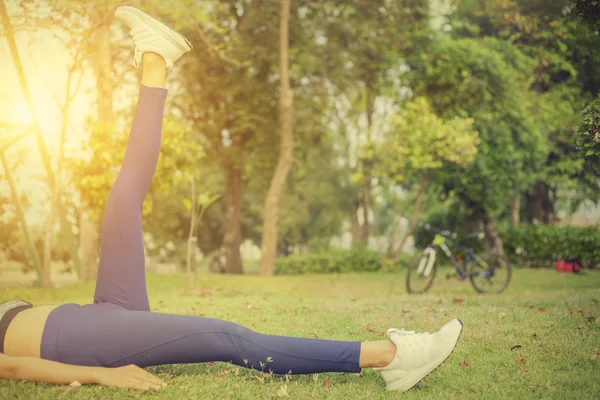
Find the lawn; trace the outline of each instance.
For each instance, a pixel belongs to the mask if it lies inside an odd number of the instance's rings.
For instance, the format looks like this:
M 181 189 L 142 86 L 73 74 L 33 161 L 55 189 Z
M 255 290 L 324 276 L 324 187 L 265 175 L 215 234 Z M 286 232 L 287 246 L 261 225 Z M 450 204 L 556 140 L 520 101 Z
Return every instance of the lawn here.
M 191 315 L 204 315 L 234 321 L 264 333 L 346 340 L 380 340 L 389 326 L 433 332 L 453 317 L 459 317 L 464 323 L 463 335 L 455 351 L 443 365 L 423 381 L 420 387 L 403 394 L 386 391 L 379 372 L 365 369 L 362 374 L 329 374 L 297 376 L 265 376 L 261 373 L 221 363 L 154 367 L 149 369 L 168 383 L 168 388 L 150 394 L 87 385 L 74 391 L 62 386 L 0 381 L 0 397 L 7 399 L 47 399 L 61 397 L 72 399 L 138 398 L 175 399 L 269 399 L 288 396 L 293 399 L 386 399 L 390 398 L 421 399 L 489 399 L 600 398 L 600 272 L 587 272 L 581 275 L 563 275 L 550 270 L 517 270 L 510 287 L 502 295 L 484 296 L 476 294 L 467 282 L 437 280 L 429 294 L 421 296 L 409 296 L 405 294 L 403 274 L 316 275 L 292 277 L 278 277 L 199 275 L 196 291 L 185 291 L 185 275 L 163 276 L 150 274 L 148 282 L 152 310 Z M 67 302 L 90 303 L 93 292 L 93 281 L 53 290 L 14 288 L 0 288 L 0 302 L 19 297 L 38 305 Z

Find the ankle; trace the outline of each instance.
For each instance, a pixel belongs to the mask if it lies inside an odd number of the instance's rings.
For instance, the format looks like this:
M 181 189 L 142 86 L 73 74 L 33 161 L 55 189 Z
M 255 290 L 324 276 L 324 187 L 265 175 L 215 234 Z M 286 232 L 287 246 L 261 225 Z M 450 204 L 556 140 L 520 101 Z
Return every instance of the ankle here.
M 163 57 L 156 53 L 150 52 L 143 53 L 142 60 L 143 67 L 146 71 L 147 69 L 154 70 L 166 70 L 166 62 Z
M 381 355 L 381 357 L 379 361 L 379 367 L 381 368 L 386 367 L 391 364 L 396 356 L 396 348 L 394 344 L 392 347 L 393 348 L 389 348 L 384 351 Z

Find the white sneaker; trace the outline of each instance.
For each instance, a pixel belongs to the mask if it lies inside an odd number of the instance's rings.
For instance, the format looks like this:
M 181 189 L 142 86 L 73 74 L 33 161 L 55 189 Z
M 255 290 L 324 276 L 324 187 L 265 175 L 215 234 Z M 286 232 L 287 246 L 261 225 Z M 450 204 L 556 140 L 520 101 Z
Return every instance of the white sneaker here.
M 456 346 L 462 330 L 462 321 L 455 319 L 444 326 L 435 334 L 423 333 L 416 333 L 412 331 L 399 330 L 394 328 L 388 330 L 388 334 L 397 348 L 394 360 L 386 367 L 380 369 L 388 390 L 395 390 L 406 391 L 410 389 L 444 362 L 450 355 Z
M 193 47 L 191 43 L 182 35 L 137 8 L 129 6 L 120 6 L 115 13 L 115 17 L 122 21 L 129 28 L 135 44 L 135 52 L 133 64 L 136 68 L 141 64 L 142 56 L 145 52 L 153 52 L 162 56 L 166 60 L 167 70 L 173 66 L 173 62 L 177 60 L 185 53 L 190 51 Z

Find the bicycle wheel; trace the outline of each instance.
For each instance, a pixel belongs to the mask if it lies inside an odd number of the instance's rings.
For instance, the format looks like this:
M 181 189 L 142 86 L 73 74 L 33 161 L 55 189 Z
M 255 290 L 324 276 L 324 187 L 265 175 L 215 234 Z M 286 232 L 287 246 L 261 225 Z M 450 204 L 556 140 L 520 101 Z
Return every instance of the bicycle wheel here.
M 494 261 L 489 263 L 479 256 L 475 255 L 469 264 L 469 269 L 468 273 L 471 283 L 477 292 L 482 293 L 494 294 L 501 293 L 509 285 L 511 278 L 511 267 L 507 258 L 503 256 Z
M 411 264 L 408 271 L 406 285 L 408 293 L 418 294 L 426 292 L 432 285 L 437 270 L 436 265 L 436 251 L 434 247 L 428 247 L 423 252 L 421 256 Z

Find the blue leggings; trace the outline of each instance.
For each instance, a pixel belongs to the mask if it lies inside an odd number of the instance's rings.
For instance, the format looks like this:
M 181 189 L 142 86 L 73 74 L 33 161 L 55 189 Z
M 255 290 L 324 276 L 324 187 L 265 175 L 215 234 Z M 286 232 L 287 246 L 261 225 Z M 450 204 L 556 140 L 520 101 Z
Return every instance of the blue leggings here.
M 234 323 L 211 318 L 175 315 L 150 312 L 145 279 L 145 263 L 141 219 L 141 205 L 152 181 L 160 151 L 163 113 L 167 90 L 142 86 L 121 171 L 108 196 L 103 223 L 102 242 L 94 303 L 88 305 L 66 304 L 58 307 L 50 313 L 44 329 L 41 346 L 41 358 L 76 365 L 115 367 L 132 364 L 142 367 L 155 365 L 219 361 L 280 374 L 288 373 L 299 374 L 326 372 L 359 372 L 360 343 L 277 336 L 258 333 Z

